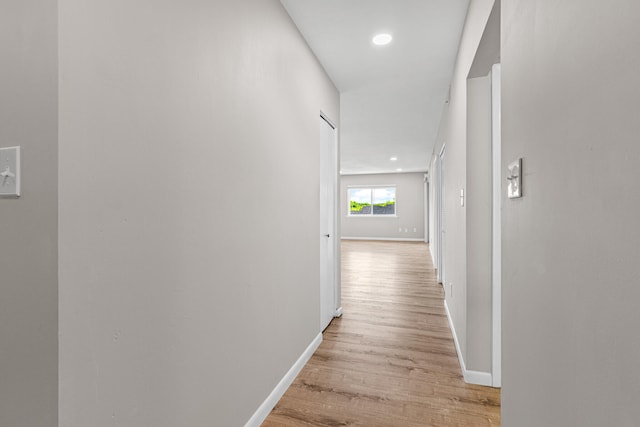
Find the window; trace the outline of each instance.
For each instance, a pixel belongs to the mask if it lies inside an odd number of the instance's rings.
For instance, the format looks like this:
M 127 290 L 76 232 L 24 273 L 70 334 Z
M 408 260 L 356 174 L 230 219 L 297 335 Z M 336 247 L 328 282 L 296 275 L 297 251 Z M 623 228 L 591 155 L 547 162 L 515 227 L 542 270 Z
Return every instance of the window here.
M 348 216 L 373 216 L 396 215 L 396 187 L 385 186 L 387 187 L 368 187 L 348 188 L 349 211 Z

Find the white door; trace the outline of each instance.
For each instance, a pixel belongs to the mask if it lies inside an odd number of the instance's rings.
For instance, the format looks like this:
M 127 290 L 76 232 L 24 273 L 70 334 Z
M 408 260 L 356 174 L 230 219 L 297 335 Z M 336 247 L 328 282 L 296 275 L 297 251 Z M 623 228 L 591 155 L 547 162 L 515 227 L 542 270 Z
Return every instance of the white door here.
M 336 285 L 337 273 L 336 269 L 337 243 L 336 211 L 337 179 L 337 142 L 336 127 L 322 114 L 320 120 L 320 152 L 321 156 L 320 169 L 320 276 L 321 291 L 320 295 L 321 311 L 321 331 L 327 327 L 336 313 Z

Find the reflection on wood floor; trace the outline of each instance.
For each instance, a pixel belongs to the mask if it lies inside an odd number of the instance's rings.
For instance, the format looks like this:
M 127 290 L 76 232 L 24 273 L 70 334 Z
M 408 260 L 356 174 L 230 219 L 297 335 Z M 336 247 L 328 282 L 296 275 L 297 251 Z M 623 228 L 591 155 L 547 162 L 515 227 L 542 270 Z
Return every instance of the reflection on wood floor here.
M 456 351 L 443 306 L 443 289 L 436 281 L 427 244 L 421 243 L 342 241 L 342 295 L 343 317 L 334 320 L 324 333 L 324 341 L 262 426 L 496 426 L 500 424 L 500 390 L 465 384 L 462 377 Z

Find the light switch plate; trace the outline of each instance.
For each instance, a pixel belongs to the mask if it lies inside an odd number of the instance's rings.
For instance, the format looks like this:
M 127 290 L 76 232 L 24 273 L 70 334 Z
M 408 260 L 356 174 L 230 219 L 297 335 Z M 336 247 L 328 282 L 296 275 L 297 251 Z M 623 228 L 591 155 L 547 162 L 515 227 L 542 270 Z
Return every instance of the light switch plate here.
M 507 179 L 508 181 L 507 192 L 508 198 L 518 198 L 522 197 L 522 159 L 520 158 L 508 164 L 508 175 Z
M 0 197 L 20 197 L 20 147 L 8 147 L 6 148 L 0 148 Z

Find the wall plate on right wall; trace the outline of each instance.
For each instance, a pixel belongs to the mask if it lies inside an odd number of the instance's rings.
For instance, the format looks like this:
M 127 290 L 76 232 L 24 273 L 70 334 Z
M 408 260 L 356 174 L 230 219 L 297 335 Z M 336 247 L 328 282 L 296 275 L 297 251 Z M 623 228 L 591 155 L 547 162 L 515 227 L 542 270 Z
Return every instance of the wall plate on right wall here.
M 520 158 L 515 161 L 511 162 L 508 166 L 508 177 L 507 175 L 508 184 L 507 188 L 508 198 L 518 198 L 522 197 L 522 158 Z
M 7 147 L 5 148 L 0 148 L 0 197 L 20 197 L 20 147 Z

